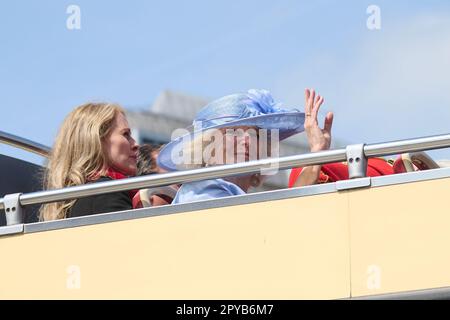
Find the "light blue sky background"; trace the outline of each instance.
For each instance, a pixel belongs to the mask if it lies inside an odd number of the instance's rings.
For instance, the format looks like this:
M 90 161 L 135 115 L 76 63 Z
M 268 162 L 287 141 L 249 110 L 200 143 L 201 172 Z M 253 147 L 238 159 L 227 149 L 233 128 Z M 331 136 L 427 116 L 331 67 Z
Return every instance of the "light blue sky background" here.
M 446 0 L 422 1 L 401 0 L 393 1 L 302 1 L 296 0 L 264 1 L 260 0 L 224 1 L 150 1 L 146 0 L 112 1 L 100 0 L 58 1 L 52 0 L 30 1 L 19 0 L 0 3 L 0 105 L 2 117 L 0 130 L 28 138 L 50 146 L 61 123 L 73 107 L 90 100 L 104 100 L 117 102 L 131 109 L 147 109 L 162 90 L 170 89 L 210 99 L 252 88 L 266 88 L 287 106 L 302 107 L 304 87 L 316 87 L 326 98 L 323 112 L 331 110 L 336 114 L 333 136 L 349 142 L 377 142 L 437 134 L 450 133 L 450 2 Z M 381 8 L 381 30 L 373 31 L 366 29 L 367 7 L 373 3 Z M 81 9 L 81 30 L 66 29 L 67 7 L 76 3 Z M 40 162 L 39 158 L 28 156 L 1 145 L 0 152 L 17 155 L 34 162 Z M 450 150 L 441 150 L 432 156 L 450 159 Z

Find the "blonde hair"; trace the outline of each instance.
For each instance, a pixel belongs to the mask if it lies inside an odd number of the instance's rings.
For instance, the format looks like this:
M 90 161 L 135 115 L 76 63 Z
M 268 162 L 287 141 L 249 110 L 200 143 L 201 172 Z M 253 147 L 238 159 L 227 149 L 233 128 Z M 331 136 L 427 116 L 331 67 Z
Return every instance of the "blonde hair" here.
M 44 177 L 44 190 L 56 189 L 85 184 L 88 180 L 97 178 L 98 176 L 106 173 L 109 160 L 102 146 L 102 141 L 110 132 L 117 115 L 121 113 L 125 114 L 123 108 L 117 104 L 105 103 L 86 103 L 73 110 L 65 119 L 59 131 L 50 155 Z M 68 201 L 45 204 L 40 208 L 40 220 L 43 221 L 61 219 L 66 218 L 68 212 L 77 200 Z

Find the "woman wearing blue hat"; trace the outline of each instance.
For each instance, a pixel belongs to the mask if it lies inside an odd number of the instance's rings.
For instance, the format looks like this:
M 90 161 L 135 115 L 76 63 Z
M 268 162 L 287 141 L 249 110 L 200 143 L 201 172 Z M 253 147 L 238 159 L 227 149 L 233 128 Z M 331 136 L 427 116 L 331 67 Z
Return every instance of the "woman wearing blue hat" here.
M 323 130 L 318 126 L 317 117 L 319 109 L 323 102 L 323 98 L 315 94 L 314 90 L 305 89 L 305 113 L 295 110 L 287 110 L 282 108 L 274 100 L 269 92 L 265 90 L 250 90 L 246 93 L 229 95 L 213 101 L 200 110 L 194 119 L 193 126 L 194 130 L 172 141 L 161 150 L 158 159 L 158 164 L 161 168 L 171 171 L 182 170 L 254 160 L 267 156 L 273 156 L 274 147 L 278 147 L 278 142 L 305 130 L 312 152 L 329 149 L 331 140 L 331 129 L 333 118 L 333 113 L 327 113 Z M 246 194 L 250 187 L 256 187 L 262 182 L 259 173 L 250 175 L 200 181 L 183 184 L 172 203 L 180 203 Z M 297 185 L 306 185 L 316 183 L 320 172 L 320 166 L 310 166 L 303 170 Z

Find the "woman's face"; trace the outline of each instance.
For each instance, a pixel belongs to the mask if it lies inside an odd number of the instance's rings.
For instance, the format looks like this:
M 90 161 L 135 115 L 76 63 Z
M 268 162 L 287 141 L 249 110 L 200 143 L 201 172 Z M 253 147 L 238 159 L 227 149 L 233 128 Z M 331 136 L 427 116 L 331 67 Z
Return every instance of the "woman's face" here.
M 258 128 L 249 126 L 240 126 L 242 127 L 237 127 L 222 129 L 224 135 L 223 152 L 224 159 L 226 164 L 251 161 L 251 160 L 259 160 L 259 141 Z
M 137 154 L 138 146 L 132 137 L 126 116 L 119 112 L 114 121 L 111 131 L 104 141 L 103 145 L 108 158 L 110 167 L 128 176 L 134 176 L 136 173 Z

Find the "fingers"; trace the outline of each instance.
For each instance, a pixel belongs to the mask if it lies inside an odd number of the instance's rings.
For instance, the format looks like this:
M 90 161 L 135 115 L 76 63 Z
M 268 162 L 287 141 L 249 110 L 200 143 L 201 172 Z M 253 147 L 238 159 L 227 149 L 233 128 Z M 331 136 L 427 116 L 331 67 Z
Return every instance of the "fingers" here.
M 312 106 L 310 104 L 310 90 L 306 88 L 305 91 L 305 114 L 310 114 L 311 112 L 311 108 Z
M 315 90 L 313 89 L 311 89 L 310 100 L 309 98 L 310 109 L 310 113 L 314 112 L 313 111 L 314 103 L 316 95 Z
M 308 118 L 311 114 L 312 115 L 315 97 L 315 90 L 313 89 L 307 89 L 309 88 L 305 89 L 305 113 Z M 309 118 L 308 120 L 310 120 Z
M 324 101 L 324 98 L 316 93 L 314 89 L 305 89 L 305 107 L 306 121 L 314 123 L 314 121 L 317 125 L 317 118 L 319 110 Z
M 334 116 L 335 115 L 331 112 L 330 112 L 326 115 L 324 123 L 324 131 L 328 132 L 331 136 L 331 132 Z
M 317 120 L 318 110 L 319 112 L 320 107 L 324 101 L 324 98 L 322 96 L 318 95 L 317 95 L 314 101 L 312 112 L 312 117 Z

